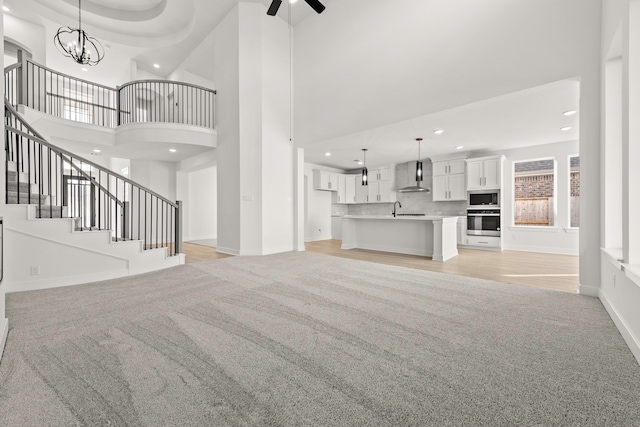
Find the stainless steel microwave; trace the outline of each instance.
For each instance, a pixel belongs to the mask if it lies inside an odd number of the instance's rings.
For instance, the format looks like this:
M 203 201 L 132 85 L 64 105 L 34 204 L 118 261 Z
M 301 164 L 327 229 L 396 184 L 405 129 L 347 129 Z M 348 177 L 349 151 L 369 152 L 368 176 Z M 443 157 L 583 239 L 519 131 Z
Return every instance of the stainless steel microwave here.
M 488 192 L 482 191 L 475 192 L 468 192 L 468 208 L 489 207 L 500 207 L 499 192 L 495 191 Z

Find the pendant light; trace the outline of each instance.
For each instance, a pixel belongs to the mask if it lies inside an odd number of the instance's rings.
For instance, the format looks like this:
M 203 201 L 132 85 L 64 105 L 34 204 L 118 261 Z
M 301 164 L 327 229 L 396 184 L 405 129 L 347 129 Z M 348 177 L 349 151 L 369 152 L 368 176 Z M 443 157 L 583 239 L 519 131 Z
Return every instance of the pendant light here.
M 82 29 L 81 16 L 81 0 L 78 0 L 78 14 L 79 28 L 73 29 L 70 27 L 60 27 L 54 37 L 54 43 L 60 52 L 65 56 L 70 57 L 77 63 L 92 66 L 96 65 L 104 58 L 104 49 L 98 40 L 90 36 Z
M 420 145 L 423 138 L 416 138 L 416 141 L 418 141 L 418 160 L 416 166 L 416 181 L 423 181 L 423 165 L 421 161 L 420 154 Z
M 362 183 L 363 187 L 368 185 L 368 171 L 366 165 L 366 154 L 367 150 L 368 149 L 364 148 L 362 149 L 364 158 L 363 164 L 362 175 Z

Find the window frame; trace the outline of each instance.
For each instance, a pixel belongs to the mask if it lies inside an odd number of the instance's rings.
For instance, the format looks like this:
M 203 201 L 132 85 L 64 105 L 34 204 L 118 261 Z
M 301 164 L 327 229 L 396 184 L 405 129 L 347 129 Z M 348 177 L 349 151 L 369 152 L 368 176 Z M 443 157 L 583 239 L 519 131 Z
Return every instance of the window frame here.
M 512 177 L 511 181 L 512 189 L 511 200 L 512 212 L 510 220 L 510 228 L 516 230 L 533 230 L 540 231 L 545 230 L 555 232 L 559 230 L 558 224 L 558 208 L 557 210 L 558 202 L 558 178 L 557 180 L 558 162 L 556 156 L 545 156 L 543 157 L 539 157 L 520 160 L 513 160 L 511 165 L 512 171 Z M 516 207 L 516 187 L 515 183 L 516 175 L 516 163 L 523 163 L 541 161 L 545 161 L 548 160 L 553 160 L 553 202 L 549 209 L 553 209 L 553 225 L 518 225 L 515 223 Z
M 571 225 L 572 210 L 571 209 L 571 176 L 572 172 L 571 167 L 571 159 L 575 157 L 580 158 L 580 154 L 571 154 L 567 156 L 567 164 L 568 174 L 567 178 L 568 182 L 567 183 L 568 187 L 567 200 L 568 205 L 567 214 L 567 231 L 576 231 L 580 229 L 579 225 L 576 227 Z M 578 171 L 579 174 L 582 166 L 580 164 Z

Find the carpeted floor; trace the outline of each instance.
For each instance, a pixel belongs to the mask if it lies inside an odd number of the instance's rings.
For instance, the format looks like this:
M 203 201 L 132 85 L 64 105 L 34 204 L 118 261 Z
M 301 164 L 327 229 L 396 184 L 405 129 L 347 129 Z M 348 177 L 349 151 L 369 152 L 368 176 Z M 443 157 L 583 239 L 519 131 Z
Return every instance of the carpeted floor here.
M 640 368 L 598 300 L 588 297 L 306 253 L 288 253 L 262 257 L 239 257 L 191 264 L 150 274 L 94 284 L 7 295 L 7 310 L 11 325 L 5 354 L 0 367 L 0 426 L 322 426 L 575 425 L 640 426 Z

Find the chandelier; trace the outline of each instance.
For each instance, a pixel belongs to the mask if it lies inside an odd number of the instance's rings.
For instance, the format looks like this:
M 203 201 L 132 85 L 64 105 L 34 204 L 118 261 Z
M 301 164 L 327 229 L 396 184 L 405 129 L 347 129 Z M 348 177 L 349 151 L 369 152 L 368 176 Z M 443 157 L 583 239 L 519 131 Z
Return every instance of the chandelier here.
M 65 56 L 70 57 L 77 63 L 93 66 L 98 64 L 104 58 L 104 49 L 99 41 L 92 37 L 88 36 L 86 32 L 82 29 L 81 18 L 81 0 L 78 0 L 79 28 L 75 29 L 68 27 L 60 27 L 54 37 L 54 43 L 60 52 Z

